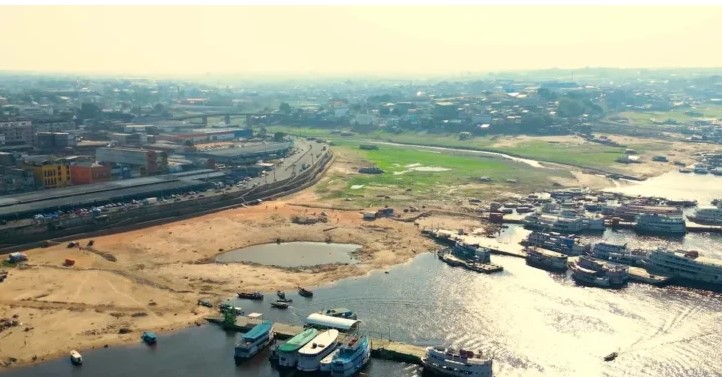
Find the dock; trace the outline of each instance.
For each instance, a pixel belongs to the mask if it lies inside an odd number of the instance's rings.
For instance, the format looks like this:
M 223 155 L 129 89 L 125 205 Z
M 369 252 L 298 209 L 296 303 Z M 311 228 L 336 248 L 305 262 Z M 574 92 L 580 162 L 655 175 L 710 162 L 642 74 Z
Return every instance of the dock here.
M 415 364 L 421 365 L 421 360 L 425 354 L 425 347 L 383 339 L 368 337 L 371 344 L 371 356 L 375 358 Z M 262 320 L 241 316 L 236 318 L 236 324 L 232 326 L 224 326 L 222 317 L 206 317 L 208 322 L 223 326 L 226 330 L 242 332 L 247 332 Z M 273 328 L 276 339 L 283 340 L 289 339 L 304 330 L 304 326 L 273 322 Z
M 660 286 L 667 284 L 672 278 L 668 276 L 658 275 L 653 274 L 649 273 L 646 269 L 639 267 L 629 266 L 628 273 L 630 280 L 642 283 L 651 284 L 651 285 Z
M 525 259 L 526 255 L 521 244 L 505 243 L 499 242 L 497 238 L 492 238 L 484 236 L 472 235 L 465 234 L 461 235 L 451 231 L 445 230 L 433 230 L 433 231 L 424 232 L 430 237 L 441 243 L 452 245 L 457 241 L 461 241 L 469 244 L 473 244 L 488 249 L 492 254 L 512 256 Z
M 443 251 L 438 253 L 438 258 L 450 266 L 455 267 L 462 267 L 468 270 L 476 272 L 484 273 L 488 274 L 503 271 L 503 267 L 498 265 L 482 263 L 471 262 L 457 257 L 448 252 Z

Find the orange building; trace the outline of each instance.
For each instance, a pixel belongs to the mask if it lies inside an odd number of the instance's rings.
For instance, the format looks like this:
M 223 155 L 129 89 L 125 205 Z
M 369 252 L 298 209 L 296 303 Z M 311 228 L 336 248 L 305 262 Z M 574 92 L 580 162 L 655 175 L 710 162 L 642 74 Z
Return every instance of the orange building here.
M 96 183 L 97 182 L 107 181 L 111 179 L 111 170 L 109 166 L 102 165 L 96 162 L 80 162 L 70 166 L 71 178 L 73 185 Z

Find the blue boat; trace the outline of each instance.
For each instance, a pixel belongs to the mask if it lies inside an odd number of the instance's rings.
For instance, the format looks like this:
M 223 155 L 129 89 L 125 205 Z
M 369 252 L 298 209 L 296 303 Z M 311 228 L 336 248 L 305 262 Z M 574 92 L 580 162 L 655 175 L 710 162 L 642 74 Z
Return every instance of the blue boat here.
M 264 321 L 253 327 L 250 331 L 243 335 L 241 340 L 235 346 L 234 358 L 238 361 L 252 358 L 271 343 L 274 337 L 273 332 L 273 323 L 270 321 Z
M 331 376 L 336 377 L 346 377 L 353 376 L 360 372 L 366 365 L 370 358 L 370 344 L 367 336 L 357 337 L 355 336 L 342 344 L 338 354 L 331 364 Z
M 157 335 L 153 332 L 143 332 L 142 336 L 141 337 L 142 341 L 150 345 L 156 344 L 157 340 Z

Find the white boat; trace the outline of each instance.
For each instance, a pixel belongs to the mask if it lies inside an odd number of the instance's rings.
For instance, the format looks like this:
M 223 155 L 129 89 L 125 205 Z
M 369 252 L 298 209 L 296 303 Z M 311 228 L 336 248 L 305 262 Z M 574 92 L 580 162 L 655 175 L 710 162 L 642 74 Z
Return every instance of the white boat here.
M 331 372 L 331 366 L 332 362 L 338 355 L 340 351 L 339 349 L 336 349 L 323 359 L 321 360 L 319 370 L 321 372 Z
M 686 232 L 686 226 L 684 218 L 681 216 L 675 216 L 653 213 L 644 213 L 637 215 L 634 227 L 635 230 L 640 233 L 664 234 L 675 235 L 684 235 Z
M 259 324 L 243 335 L 241 340 L 235 347 L 234 358 L 237 360 L 250 359 L 271 343 L 274 337 L 273 330 L 273 325 L 271 321 L 264 321 Z
M 331 365 L 331 377 L 347 377 L 354 376 L 366 366 L 370 358 L 370 343 L 367 336 L 358 337 L 354 336 L 340 345 L 337 357 L 333 358 Z
M 722 287 L 722 260 L 711 258 L 700 257 L 698 251 L 669 250 L 660 248 L 650 253 L 650 261 L 648 269 L 654 272 L 663 273 L 674 277 L 696 282 L 718 285 Z
M 482 357 L 480 353 L 475 354 L 471 351 L 460 350 L 458 351 L 443 347 L 427 347 L 425 357 L 421 359 L 425 370 L 444 376 L 461 377 L 492 377 L 492 360 Z
M 306 372 L 313 372 L 319 370 L 321 361 L 337 348 L 337 342 L 339 331 L 334 329 L 331 329 L 320 333 L 311 341 L 301 348 L 298 352 L 299 356 L 298 355 L 297 369 Z
M 278 363 L 280 367 L 295 368 L 298 360 L 298 351 L 304 346 L 314 339 L 318 335 L 318 331 L 312 328 L 308 328 L 295 336 L 277 348 L 278 358 Z
M 572 270 L 572 278 L 578 283 L 604 288 L 611 287 L 610 279 L 594 270 L 586 268 L 581 266 L 577 263 L 571 262 L 568 267 Z
M 81 365 L 83 364 L 83 360 L 81 355 L 78 351 L 74 350 L 71 350 L 70 353 L 70 359 L 72 364 L 77 365 Z
M 626 244 L 621 245 L 604 242 L 600 242 L 595 244 L 594 244 L 589 254 L 590 255 L 596 258 L 608 261 L 630 265 L 642 266 L 648 258 L 648 254 L 644 250 L 628 249 Z
M 567 268 L 568 257 L 561 253 L 537 247 L 527 247 L 525 250 L 526 254 L 525 258 L 528 264 L 535 267 L 559 271 L 565 271 Z
M 535 246 L 569 255 L 578 255 L 587 251 L 588 249 L 588 245 L 582 244 L 579 237 L 572 235 L 564 235 L 553 232 L 544 232 L 534 231 L 528 235 L 526 240 L 523 242 L 528 246 Z
M 692 216 L 688 216 L 690 220 L 701 224 L 708 224 L 717 225 L 722 224 L 722 208 L 715 206 L 704 206 L 696 209 Z

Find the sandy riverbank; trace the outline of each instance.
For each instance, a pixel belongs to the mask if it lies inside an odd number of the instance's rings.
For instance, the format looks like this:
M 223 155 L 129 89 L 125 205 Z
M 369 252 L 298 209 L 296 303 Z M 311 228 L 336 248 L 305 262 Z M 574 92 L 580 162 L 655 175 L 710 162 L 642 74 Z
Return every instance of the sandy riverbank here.
M 97 348 L 105 345 L 137 342 L 143 330 L 168 331 L 186 327 L 214 311 L 196 305 L 199 298 L 211 298 L 217 302 L 242 290 L 272 291 L 278 289 L 292 289 L 300 285 L 311 287 L 348 277 L 363 275 L 372 270 L 403 262 L 432 247 L 432 243 L 421 236 L 414 224 L 387 219 L 365 222 L 358 211 L 327 210 L 329 222 L 310 225 L 293 224 L 290 217 L 319 215 L 321 210 L 294 205 L 313 203 L 316 199 L 312 191 L 308 190 L 284 200 L 269 202 L 260 206 L 230 210 L 159 226 L 95 238 L 94 250 L 117 259 L 114 263 L 93 252 L 66 248 L 65 244 L 27 251 L 30 261 L 27 269 L 12 268 L 7 280 L 0 285 L 0 318 L 15 318 L 23 324 L 0 331 L 0 361 L 7 366 L 18 365 L 65 354 L 71 349 Z M 363 245 L 359 256 L 361 262 L 354 265 L 332 265 L 292 270 L 245 264 L 219 264 L 211 261 L 221 252 L 254 244 L 278 241 L 328 241 Z M 70 268 L 60 266 L 66 258 L 75 259 L 76 265 Z

